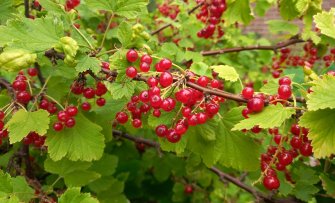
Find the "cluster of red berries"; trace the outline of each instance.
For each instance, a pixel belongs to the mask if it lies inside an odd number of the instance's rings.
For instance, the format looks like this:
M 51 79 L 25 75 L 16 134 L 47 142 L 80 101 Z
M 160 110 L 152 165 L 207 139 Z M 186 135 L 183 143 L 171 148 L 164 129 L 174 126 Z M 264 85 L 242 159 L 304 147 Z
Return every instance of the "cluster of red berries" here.
M 22 104 L 28 104 L 32 97 L 30 93 L 27 91 L 28 85 L 27 77 L 25 76 L 23 71 L 20 71 L 16 77 L 12 84 L 13 90 L 14 88 L 16 95 L 16 101 Z M 28 75 L 32 77 L 36 76 L 37 74 L 38 73 L 36 68 L 29 68 L 27 71 Z
M 55 114 L 58 110 L 58 109 L 55 102 L 51 101 L 50 101 L 46 98 L 42 98 L 42 99 L 39 104 L 39 108 L 42 109 L 46 110 L 47 111 L 51 114 Z
M 291 182 L 294 183 L 286 167 L 293 162 L 294 158 L 298 157 L 299 154 L 303 156 L 308 157 L 312 155 L 312 150 L 311 141 L 307 137 L 308 133 L 308 129 L 303 128 L 296 124 L 292 124 L 291 128 L 291 132 L 293 136 L 289 142 L 291 149 L 287 150 L 281 144 L 288 141 L 288 136 L 284 136 L 280 135 L 277 128 L 269 129 L 269 133 L 274 136 L 273 137 L 274 142 L 279 146 L 269 146 L 266 153 L 261 155 L 261 169 L 264 173 L 263 185 L 270 190 L 278 189 L 280 185 L 280 182 L 277 177 L 277 171 L 281 171 L 285 173 L 286 179 Z
M 36 9 L 40 8 L 40 6 L 41 6 L 39 1 L 38 0 L 34 0 L 33 3 L 33 7 Z
M 323 56 L 323 59 L 325 63 L 325 66 L 328 67 L 333 63 L 335 62 L 335 48 L 331 49 L 330 48 L 330 53 L 327 55 Z
M 218 35 L 217 33 L 218 38 L 221 38 L 224 34 L 224 32 L 219 24 L 225 21 L 220 19 L 227 8 L 226 0 L 213 0 L 209 1 L 201 0 L 197 0 L 197 3 L 203 3 L 203 6 L 202 6 L 200 11 L 196 16 L 199 20 L 206 24 L 206 27 L 201 30 L 196 34 L 200 38 L 205 38 L 205 39 L 209 38 L 213 36 L 216 30 L 218 31 Z
M 178 14 L 179 14 L 180 10 L 178 5 L 170 5 L 169 2 L 164 2 L 164 3 L 158 6 L 158 9 L 163 16 L 168 17 L 174 20 L 174 18 L 175 20 Z
M 30 145 L 33 144 L 36 148 L 40 148 L 43 147 L 43 146 L 45 142 L 46 137 L 45 136 L 41 136 L 35 132 L 31 132 L 23 139 L 23 143 L 26 145 Z
M 107 89 L 105 85 L 101 82 L 100 81 L 96 83 L 96 87 L 85 87 L 85 81 L 81 80 L 77 81 L 74 82 L 71 87 L 71 92 L 77 95 L 81 95 L 81 94 L 87 99 L 92 99 L 96 96 L 100 97 L 96 99 L 96 104 L 101 107 L 105 105 L 106 104 L 106 100 L 102 96 L 106 94 L 108 90 Z M 89 102 L 83 102 L 81 106 L 84 111 L 89 111 L 91 108 L 91 106 Z
M 70 10 L 75 8 L 75 7 L 79 6 L 80 2 L 80 0 L 67 0 L 66 3 L 65 7 L 67 11 L 71 11 Z
M 7 138 L 8 137 L 8 133 L 7 129 L 4 129 L 5 124 L 4 123 L 5 113 L 2 111 L 0 111 L 0 145 L 2 144 L 2 140 L 3 138 Z
M 77 114 L 78 112 L 78 108 L 74 106 L 68 106 L 66 109 L 58 112 L 57 117 L 58 121 L 53 124 L 53 129 L 56 131 L 62 131 L 64 127 L 64 125 L 68 128 L 73 128 L 71 127 L 75 126 L 76 122 L 74 118 Z
M 142 126 L 141 115 L 149 112 L 152 107 L 153 109 L 152 114 L 156 117 L 160 117 L 161 111 L 170 112 L 175 109 L 177 102 L 179 102 L 183 105 L 181 111 L 181 117 L 178 121 L 178 114 L 175 119 L 177 121 L 170 129 L 165 125 L 160 125 L 156 127 L 156 134 L 160 137 L 165 137 L 169 142 L 176 143 L 181 139 L 181 136 L 187 132 L 189 126 L 193 126 L 206 123 L 205 122 L 218 113 L 220 107 L 219 103 L 225 101 L 224 98 L 213 96 L 205 96 L 202 92 L 192 88 L 182 88 L 175 92 L 175 98 L 161 96 L 161 88 L 167 88 L 163 90 L 166 90 L 174 84 L 174 79 L 172 75 L 169 71 L 172 67 L 172 62 L 168 59 L 162 59 L 154 65 L 157 73 L 157 77 L 152 76 L 146 79 L 149 88 L 132 97 L 126 108 L 132 115 L 132 124 L 136 129 Z M 210 80 L 207 76 L 202 76 L 197 79 L 194 73 L 187 71 L 186 76 L 190 82 L 196 83 L 200 86 L 205 87 L 209 86 L 213 88 L 223 89 L 223 85 L 222 82 L 216 79 Z M 140 59 L 140 69 L 143 73 L 149 71 L 152 60 L 151 56 L 144 54 Z M 129 118 L 126 111 L 122 111 L 117 113 L 115 118 L 118 123 L 123 124 L 127 122 Z M 126 55 L 127 60 L 132 63 L 136 62 L 139 57 L 138 53 L 134 50 L 129 50 Z M 136 67 L 131 66 L 126 69 L 126 75 L 130 78 L 134 78 L 138 75 Z M 217 74 L 213 74 L 215 77 Z

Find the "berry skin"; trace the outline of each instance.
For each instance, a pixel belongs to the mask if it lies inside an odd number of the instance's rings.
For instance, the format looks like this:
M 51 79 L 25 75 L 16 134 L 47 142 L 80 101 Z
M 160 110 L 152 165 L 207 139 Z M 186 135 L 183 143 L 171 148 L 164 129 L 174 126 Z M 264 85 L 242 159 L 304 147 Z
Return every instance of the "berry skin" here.
M 146 54 L 142 56 L 140 60 L 142 62 L 146 63 L 150 65 L 152 62 L 152 57 L 149 55 Z
M 254 98 L 248 100 L 247 106 L 250 111 L 253 112 L 259 112 L 263 110 L 264 106 L 264 99 L 258 97 L 254 97 Z
M 254 89 L 250 87 L 245 87 L 242 91 L 242 96 L 246 99 L 251 99 L 252 98 L 254 93 Z
M 159 63 L 159 67 L 165 70 L 165 71 L 169 70 L 172 66 L 172 62 L 168 59 L 162 59 Z
M 142 124 L 141 120 L 139 119 L 134 119 L 132 122 L 133 127 L 136 128 L 140 128 Z
M 206 87 L 208 85 L 209 81 L 208 77 L 204 76 L 202 76 L 198 78 L 197 83 L 199 85 L 203 87 Z
M 290 142 L 290 145 L 295 149 L 299 149 L 300 148 L 302 144 L 302 140 L 297 136 L 296 136 L 292 137 L 292 138 Z
M 144 103 L 146 103 L 150 101 L 149 92 L 146 90 L 145 90 L 141 92 L 139 96 L 139 99 Z
M 60 122 L 56 122 L 55 124 L 54 122 L 53 129 L 58 132 L 62 130 L 63 128 L 63 124 Z
M 131 66 L 132 67 L 128 67 L 126 70 L 126 75 L 130 78 L 135 78 L 137 76 L 137 72 L 136 68 L 135 68 Z
M 135 62 L 138 58 L 138 54 L 135 50 L 131 49 L 127 52 L 126 57 L 129 62 Z
M 257 134 L 261 132 L 262 128 L 261 128 L 257 125 L 255 126 L 250 130 L 254 133 Z
M 160 108 L 161 104 L 162 104 L 162 100 L 160 96 L 158 95 L 153 95 L 150 99 L 150 104 L 153 108 L 157 109 Z
M 29 103 L 30 99 L 31 99 L 31 95 L 26 91 L 21 91 L 17 93 L 16 98 L 19 103 L 21 103 L 25 104 Z
M 202 113 L 197 113 L 196 116 L 197 116 L 198 124 L 202 124 L 206 123 L 207 119 L 207 115 L 206 114 L 201 112 Z
M 184 107 L 182 110 L 182 115 L 186 118 L 187 118 L 191 115 L 192 109 L 189 107 Z
M 310 143 L 307 142 L 305 143 L 301 146 L 299 152 L 300 150 L 300 154 L 307 157 L 312 155 L 312 147 Z
M 78 108 L 74 106 L 69 106 L 68 108 L 67 106 L 66 112 L 68 115 L 72 117 L 77 115 L 78 111 Z
M 29 68 L 27 71 L 28 75 L 32 77 L 37 76 L 38 72 L 36 68 Z
M 149 87 L 154 87 L 158 85 L 158 80 L 154 77 L 150 77 L 149 79 L 148 77 L 147 83 Z
M 162 112 L 158 109 L 154 109 L 153 112 L 153 116 L 158 117 L 156 118 L 160 117 L 161 113 Z
M 291 129 L 291 133 L 294 135 L 299 136 L 300 134 L 300 130 L 301 130 L 299 125 L 297 124 L 292 124 Z
M 74 127 L 76 123 L 74 118 L 70 118 L 65 121 L 65 126 L 69 128 L 70 128 Z
M 128 120 L 128 115 L 126 113 L 122 112 L 118 112 L 116 115 L 116 119 L 119 123 L 123 124 L 127 122 Z
M 263 184 L 265 187 L 266 188 L 269 190 L 274 190 L 279 188 L 280 186 L 280 182 L 277 177 L 273 176 L 265 176 L 263 180 Z
M 96 100 L 96 104 L 101 107 L 105 105 L 106 104 L 106 100 L 103 98 L 99 98 Z
M 194 114 L 188 117 L 188 124 L 191 126 L 196 126 L 198 123 L 198 119 L 196 115 Z
M 193 192 L 193 187 L 190 185 L 185 185 L 184 189 L 184 193 L 187 194 L 192 194 Z
M 84 104 L 83 102 L 81 106 L 82 110 L 87 111 L 88 111 L 92 108 L 91 107 L 90 103 L 86 102 L 84 102 Z
M 176 142 L 180 141 L 181 137 L 181 135 L 177 134 L 177 133 L 174 129 L 170 129 L 172 130 L 169 130 L 166 136 L 167 140 L 172 143 L 178 143 Z
M 5 113 L 2 111 L 0 111 L 0 120 L 3 120 L 5 116 Z
M 242 111 L 242 114 L 244 118 L 249 118 L 248 115 L 249 114 L 251 113 L 249 109 L 248 108 L 244 108 Z
M 291 97 L 292 93 L 291 87 L 288 85 L 280 85 L 278 89 L 278 93 L 279 97 L 280 98 L 285 100 Z
M 27 86 L 27 83 L 25 81 L 21 80 L 15 80 L 12 85 L 13 89 L 18 91 L 22 91 L 26 90 Z
M 143 72 L 148 72 L 150 69 L 150 64 L 143 62 L 140 64 L 140 70 Z
M 69 116 L 67 112 L 65 111 L 59 111 L 57 115 L 59 121 L 65 122 L 66 121 L 69 119 Z
M 157 136 L 160 137 L 165 137 L 168 133 L 168 129 L 166 125 L 160 125 L 156 127 L 155 131 Z
M 211 84 L 210 84 L 212 88 L 219 88 L 220 86 L 220 81 L 219 81 L 215 79 L 214 78 L 211 82 Z
M 292 163 L 293 159 L 292 155 L 289 153 L 285 152 L 283 153 L 282 153 L 278 155 L 278 159 L 279 163 L 285 166 L 286 166 Z
M 95 90 L 92 88 L 86 88 L 85 90 L 84 88 L 83 95 L 84 97 L 88 99 L 94 98 L 95 94 Z
M 279 85 L 291 85 L 291 79 L 289 77 L 285 76 L 279 79 Z
M 172 73 L 167 72 L 163 72 L 163 74 L 162 72 L 159 78 L 159 82 L 161 86 L 165 88 L 166 87 L 170 86 L 173 82 L 173 78 L 171 74 Z
M 101 67 L 103 68 L 101 69 L 110 70 L 110 64 L 107 62 L 102 62 Z

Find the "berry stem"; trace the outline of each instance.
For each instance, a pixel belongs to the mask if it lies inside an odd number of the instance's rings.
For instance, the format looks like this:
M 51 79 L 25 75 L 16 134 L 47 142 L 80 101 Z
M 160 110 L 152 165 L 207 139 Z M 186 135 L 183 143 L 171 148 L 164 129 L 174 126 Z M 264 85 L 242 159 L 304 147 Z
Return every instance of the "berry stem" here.
M 77 27 L 72 23 L 72 26 L 77 32 L 85 41 L 89 46 L 91 50 L 95 51 L 95 49 L 89 41 Z
M 114 15 L 113 13 L 112 13 L 109 20 L 108 24 L 103 36 L 102 43 L 101 41 L 100 49 L 102 49 L 106 38 L 107 34 L 109 30 L 109 28 L 112 22 Z
M 50 96 L 46 94 L 44 96 L 48 98 L 54 102 L 60 107 L 64 110 L 65 110 L 65 107 L 60 104 L 57 100 Z

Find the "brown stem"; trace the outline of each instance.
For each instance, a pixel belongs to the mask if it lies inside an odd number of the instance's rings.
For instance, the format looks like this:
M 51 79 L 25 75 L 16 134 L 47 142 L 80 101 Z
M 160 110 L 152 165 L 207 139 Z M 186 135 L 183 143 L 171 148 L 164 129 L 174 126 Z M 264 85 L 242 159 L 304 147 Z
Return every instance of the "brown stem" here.
M 28 18 L 29 18 L 30 14 L 29 16 L 29 8 L 30 4 L 29 6 L 29 0 L 24 0 L 24 5 L 25 11 L 24 9 L 25 13 L 25 17 Z
M 255 46 L 241 47 L 227 48 L 219 50 L 202 51 L 201 54 L 204 56 L 209 56 L 228 53 L 234 52 L 238 52 L 252 50 L 269 50 L 276 51 L 281 48 L 282 48 L 295 44 L 304 42 L 306 41 L 294 37 L 284 42 L 276 44 L 277 45 L 267 46 L 261 46 L 259 45 Z
M 6 90 L 7 88 L 8 94 L 9 92 L 11 98 L 13 99 L 11 100 L 15 100 L 15 92 L 11 85 L 6 79 L 2 78 L 0 78 L 0 86 L 5 88 Z
M 42 74 L 40 67 L 38 63 L 35 63 L 35 67 L 37 70 L 38 75 L 37 75 L 39 80 L 41 84 L 42 87 L 45 83 L 45 79 Z
M 158 34 L 158 33 L 167 28 L 173 25 L 171 23 L 167 23 L 169 24 L 166 24 L 154 31 L 149 34 L 153 35 Z M 203 3 L 199 3 L 198 5 L 194 7 L 190 10 L 188 12 L 189 16 L 191 14 L 203 5 L 205 3 L 201 2 Z M 174 21 L 177 22 L 177 20 Z

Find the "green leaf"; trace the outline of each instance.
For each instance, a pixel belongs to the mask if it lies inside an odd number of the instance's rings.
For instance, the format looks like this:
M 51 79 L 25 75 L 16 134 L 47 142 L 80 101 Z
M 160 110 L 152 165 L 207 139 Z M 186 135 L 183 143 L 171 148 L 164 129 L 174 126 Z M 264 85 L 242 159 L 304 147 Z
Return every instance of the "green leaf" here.
M 0 26 L 0 46 L 8 45 L 12 47 L 25 49 L 36 52 L 41 52 L 49 49 L 53 47 L 64 35 L 64 31 L 62 25 L 58 19 L 50 18 L 39 18 L 32 20 L 24 17 L 24 19 L 8 21 L 6 26 Z
M 118 157 L 113 155 L 105 154 L 104 154 L 100 160 L 93 162 L 93 166 L 89 169 L 92 170 L 102 175 L 102 176 L 106 176 L 113 175 L 115 171 L 118 164 Z
M 250 7 L 249 0 L 235 0 L 227 6 L 227 10 L 225 12 L 225 20 L 229 23 L 227 24 L 232 24 L 236 22 L 239 22 L 245 24 L 249 24 L 252 19 L 254 18 L 252 15 Z
M 199 132 L 204 139 L 209 141 L 214 140 L 216 140 L 216 129 L 218 125 L 219 124 L 212 119 L 205 123 L 206 124 L 196 126 L 196 130 L 199 131 Z
M 276 105 L 270 105 L 264 108 L 265 109 L 261 112 L 256 114 L 250 114 L 248 119 L 245 119 L 236 124 L 232 130 L 252 129 L 255 125 L 257 125 L 261 128 L 268 129 L 266 128 L 280 127 L 285 120 L 291 117 L 295 112 L 294 108 L 284 107 L 279 103 Z
M 212 72 L 208 65 L 206 63 L 202 62 L 195 62 L 194 64 L 193 62 L 190 68 L 190 71 L 194 72 L 195 74 L 202 75 L 209 77 L 212 77 Z
M 298 33 L 299 31 L 299 27 L 296 25 L 283 20 L 271 20 L 267 21 L 268 26 L 271 33 L 275 34 L 279 34 L 285 32 L 283 33 L 288 33 L 292 35 L 294 35 Z M 283 29 L 284 28 L 286 29 Z
M 256 4 L 254 9 L 255 13 L 259 16 L 264 16 L 268 10 L 271 6 L 272 4 L 271 0 L 259 0 L 255 2 L 257 3 Z
M 245 171 L 253 171 L 259 169 L 259 160 L 261 145 L 254 140 L 247 134 L 245 134 L 239 131 L 231 131 L 232 127 L 242 119 L 244 118 L 241 114 L 243 107 L 238 107 L 230 110 L 227 114 L 223 115 L 222 123 L 223 124 L 219 125 L 218 131 L 221 134 L 217 134 L 217 139 L 222 139 L 220 149 L 220 153 L 222 153 L 220 160 L 221 164 L 227 167 L 231 167 L 238 170 Z
M 322 180 L 322 185 L 324 189 L 327 193 L 329 195 L 334 198 L 335 198 L 335 181 L 331 179 L 326 175 L 325 174 L 321 174 L 320 176 L 321 182 Z
M 6 21 L 12 17 L 12 14 L 16 12 L 16 11 L 12 2 L 12 0 L 1 0 L 0 5 L 0 25 L 6 23 Z
M 148 0 L 86 0 L 86 4 L 92 9 L 97 10 L 106 10 L 112 12 L 113 12 L 118 15 L 131 19 L 138 17 L 138 15 L 147 13 L 146 12 L 146 5 L 148 4 Z
M 60 160 L 65 157 L 73 161 L 81 160 L 84 161 L 88 161 L 97 160 L 101 158 L 105 146 L 104 141 L 104 136 L 99 132 L 103 129 L 98 125 L 97 125 L 86 118 L 80 114 L 76 118 L 76 125 L 72 128 L 67 128 L 59 132 L 51 131 L 49 132 L 46 140 L 46 144 L 48 147 L 48 152 L 52 160 L 56 161 Z
M 315 158 L 323 158 L 335 153 L 335 110 L 325 109 L 322 110 L 307 112 L 306 111 L 300 119 L 299 125 L 304 127 L 309 128 L 309 132 L 308 137 L 312 142 L 313 150 Z
M 116 82 L 110 83 L 111 82 L 106 82 L 104 83 L 111 94 L 114 100 L 115 99 L 127 98 L 129 99 L 134 94 L 136 86 L 135 87 L 135 82 L 131 81 L 127 82 L 121 83 Z
M 308 8 L 309 4 L 309 0 L 280 0 L 279 6 L 280 8 L 280 13 L 284 20 L 291 20 L 302 15 Z
M 335 12 L 335 8 L 331 8 L 329 12 L 324 11 L 314 16 L 314 21 L 316 25 L 316 27 L 320 29 L 321 33 L 333 38 L 335 38 L 335 18 L 334 14 Z
M 6 174 L 2 171 L 0 171 L 0 183 L 1 181 L 0 190 L 0 202 L 5 202 L 9 197 L 11 201 L 7 201 L 10 202 L 29 202 L 34 196 L 34 189 L 30 188 L 26 181 L 24 177 L 20 176 L 13 178 L 8 174 Z
M 314 184 L 318 183 L 320 178 L 316 175 L 314 170 L 310 168 L 306 168 L 305 166 L 301 166 L 294 170 L 294 176 L 295 174 L 294 180 L 296 181 L 295 186 L 293 190 L 293 193 L 297 198 L 307 202 L 313 198 L 314 196 L 319 190 Z
M 131 25 L 125 21 L 123 21 L 118 27 L 117 33 L 117 37 L 123 46 L 123 48 L 126 48 L 133 44 L 133 31 Z
M 99 203 L 99 201 L 91 196 L 89 193 L 80 193 L 80 188 L 68 188 L 65 193 L 63 193 L 59 199 L 58 203 Z
M 216 66 L 212 66 L 210 67 L 213 71 L 217 72 L 219 77 L 225 80 L 231 81 L 234 82 L 238 80 L 239 78 L 239 76 L 234 67 L 227 65 L 220 65 Z
M 321 79 L 314 82 L 315 86 L 311 87 L 312 91 L 309 95 L 308 93 L 307 105 L 309 110 L 313 111 L 321 109 L 325 109 L 327 108 L 334 109 L 335 107 L 335 96 L 334 92 L 335 86 L 335 78 L 334 76 L 324 75 L 325 76 Z
M 88 55 L 84 54 L 82 55 L 81 55 L 75 68 L 78 72 L 83 72 L 88 70 L 92 70 L 93 73 L 97 74 L 99 73 L 101 69 L 100 62 L 96 57 L 89 57 Z
M 19 142 L 26 136 L 31 132 L 35 132 L 39 134 L 40 135 L 44 135 L 46 134 L 49 127 L 50 120 L 49 118 L 49 114 L 47 111 L 43 110 L 38 110 L 34 112 L 26 112 L 25 110 L 21 109 L 20 110 L 16 112 L 6 125 L 6 127 L 9 131 L 9 135 L 10 143 L 14 143 Z

